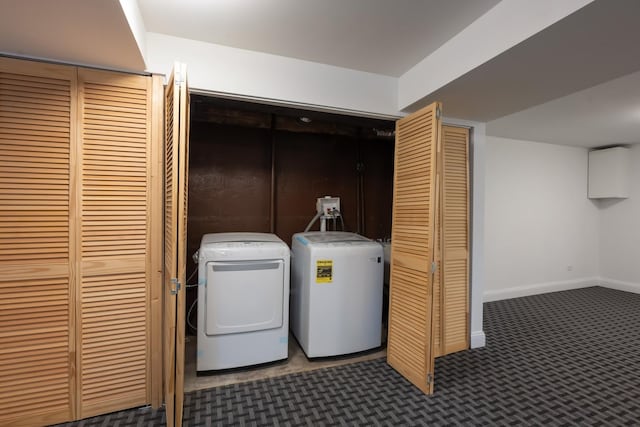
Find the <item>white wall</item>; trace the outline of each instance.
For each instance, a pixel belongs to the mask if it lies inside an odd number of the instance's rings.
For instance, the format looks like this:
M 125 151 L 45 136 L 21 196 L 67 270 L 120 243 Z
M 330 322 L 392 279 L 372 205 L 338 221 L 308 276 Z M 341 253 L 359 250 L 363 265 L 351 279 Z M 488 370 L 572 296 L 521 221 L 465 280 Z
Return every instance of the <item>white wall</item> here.
M 625 290 L 640 292 L 640 143 L 632 146 L 630 151 L 631 159 L 631 172 L 630 193 L 628 199 L 608 200 L 602 200 L 597 202 L 600 209 L 600 275 L 605 285 Z
M 120 4 L 136 42 L 141 55 L 144 59 L 146 55 L 146 30 L 143 17 L 139 8 L 136 0 L 120 0 Z
M 154 33 L 147 33 L 146 48 L 146 60 L 148 71 L 169 75 L 175 61 L 186 62 L 190 88 L 205 92 L 261 100 L 275 101 L 289 105 L 310 106 L 320 109 L 330 109 L 350 114 L 400 117 L 397 107 L 397 82 L 395 78 L 285 57 L 223 46 Z
M 587 149 L 492 137 L 488 136 L 486 144 L 485 209 L 485 301 L 515 297 L 555 290 L 574 288 L 597 284 L 599 272 L 599 212 L 596 204 L 587 198 Z

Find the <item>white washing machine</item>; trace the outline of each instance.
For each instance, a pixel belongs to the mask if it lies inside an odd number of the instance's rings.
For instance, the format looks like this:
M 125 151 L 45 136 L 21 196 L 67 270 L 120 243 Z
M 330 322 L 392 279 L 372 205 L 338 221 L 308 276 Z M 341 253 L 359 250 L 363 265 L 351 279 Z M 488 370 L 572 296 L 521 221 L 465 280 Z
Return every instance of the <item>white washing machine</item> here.
M 287 245 L 275 235 L 264 233 L 215 233 L 203 235 L 198 256 L 198 309 L 196 370 L 201 371 L 225 369 L 257 364 L 288 358 L 288 350 L 290 251 Z
M 380 244 L 357 234 L 345 232 L 308 232 L 295 234 L 292 240 L 291 313 L 291 329 L 306 354 L 309 358 L 342 355 L 371 349 L 381 346 L 383 282 L 383 249 Z

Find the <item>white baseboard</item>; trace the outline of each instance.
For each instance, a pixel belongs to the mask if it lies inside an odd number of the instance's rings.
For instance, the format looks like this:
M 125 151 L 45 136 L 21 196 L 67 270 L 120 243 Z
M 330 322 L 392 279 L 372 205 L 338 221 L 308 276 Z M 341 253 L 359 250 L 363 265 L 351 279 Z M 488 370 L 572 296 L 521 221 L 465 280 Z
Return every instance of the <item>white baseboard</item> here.
M 588 277 L 573 280 L 541 283 L 514 287 L 497 290 L 489 290 L 484 292 L 483 298 L 483 302 L 488 302 L 533 295 L 581 288 L 601 285 L 603 279 L 596 277 Z
M 477 348 L 484 347 L 486 344 L 486 336 L 484 332 L 485 331 L 480 330 L 478 331 L 472 331 L 470 338 L 470 347 L 473 348 Z
M 612 289 L 630 292 L 635 293 L 640 293 L 640 283 L 626 282 L 608 278 L 599 278 L 600 286 L 606 287 Z

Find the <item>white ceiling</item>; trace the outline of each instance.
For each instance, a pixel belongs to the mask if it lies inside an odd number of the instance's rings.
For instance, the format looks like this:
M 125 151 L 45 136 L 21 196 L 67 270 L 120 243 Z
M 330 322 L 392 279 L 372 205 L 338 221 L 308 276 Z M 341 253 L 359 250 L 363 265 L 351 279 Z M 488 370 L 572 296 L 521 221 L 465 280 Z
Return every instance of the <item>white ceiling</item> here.
M 495 136 L 577 146 L 594 147 L 618 144 L 627 144 L 640 143 L 640 71 L 591 88 L 491 121 L 487 125 L 487 133 Z
M 637 75 L 621 78 L 640 70 L 640 56 L 637 52 L 640 39 L 640 25 L 636 22 L 640 16 L 640 0 L 598 0 L 587 6 L 431 94 L 420 103 L 425 104 L 435 99 L 442 101 L 445 115 L 486 122 L 489 135 L 570 145 L 590 147 L 620 143 L 640 143 L 640 88 Z M 628 121 L 634 115 L 636 121 Z
M 640 26 L 637 21 L 640 16 L 640 0 L 600 0 L 592 3 L 538 33 L 436 91 L 420 102 L 425 104 L 437 99 L 444 103 L 445 114 L 485 122 L 573 93 L 640 70 L 640 54 L 636 54 L 640 40 Z
M 640 70 L 640 55 L 635 54 L 640 37 L 640 25 L 636 25 L 640 12 L 640 0 L 597 0 L 587 6 L 447 85 L 407 110 L 412 111 L 434 100 L 443 101 L 445 115 L 470 120 L 486 122 L 489 135 L 590 147 L 618 143 L 640 142 L 637 77 L 618 78 Z M 301 59 L 390 76 L 400 76 L 496 4 L 498 0 L 322 0 L 216 0 L 138 0 L 147 30 L 202 41 Z
M 144 60 L 139 50 L 119 2 L 115 0 L 1 0 L 0 11 L 0 53 L 7 53 L 24 56 L 124 70 L 143 71 L 145 67 Z
M 486 122 L 489 135 L 573 145 L 591 146 L 640 142 L 639 122 L 640 58 L 638 54 L 640 5 L 639 0 L 596 0 L 587 6 L 443 87 L 408 110 L 435 99 L 443 101 L 446 116 Z M 495 5 L 498 0 L 137 0 L 148 31 L 312 61 L 384 75 L 399 76 Z M 127 70 L 144 71 L 145 64 L 118 0 L 2 0 L 0 19 L 0 52 Z
M 500 0 L 238 0 L 138 0 L 147 31 L 167 34 L 179 37 L 300 59 L 379 74 L 398 77 L 494 6 Z

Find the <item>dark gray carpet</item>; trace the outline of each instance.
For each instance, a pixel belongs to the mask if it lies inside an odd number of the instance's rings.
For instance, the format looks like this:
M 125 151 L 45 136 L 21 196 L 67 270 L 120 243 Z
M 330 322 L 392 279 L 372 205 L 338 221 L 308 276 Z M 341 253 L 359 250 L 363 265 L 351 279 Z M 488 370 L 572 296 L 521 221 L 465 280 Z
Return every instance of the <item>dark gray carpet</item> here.
M 435 374 L 435 394 L 430 397 L 424 396 L 386 364 L 383 359 L 190 393 L 185 396 L 184 426 L 234 425 L 303 426 L 344 425 L 375 426 L 467 425 L 640 426 L 640 295 L 594 287 L 488 303 L 484 307 L 487 347 L 450 355 L 437 359 Z M 67 426 L 144 426 L 164 424 L 164 412 L 146 408 L 121 412 L 67 424 Z

